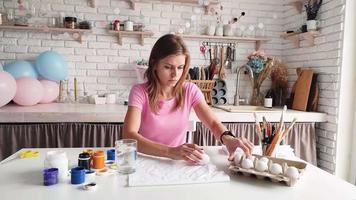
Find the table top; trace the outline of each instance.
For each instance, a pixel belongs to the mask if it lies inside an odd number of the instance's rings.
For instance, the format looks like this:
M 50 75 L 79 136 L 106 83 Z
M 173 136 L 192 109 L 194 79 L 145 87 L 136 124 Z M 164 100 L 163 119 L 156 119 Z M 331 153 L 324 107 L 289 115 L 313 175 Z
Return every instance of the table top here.
M 20 106 L 13 104 L 9 104 L 0 108 L 0 123 L 21 123 L 66 122 L 102 122 L 123 123 L 128 106 L 116 104 L 109 104 L 101 105 L 77 103 L 52 103 L 50 104 L 39 104 L 32 106 Z M 221 109 L 211 108 L 217 117 L 223 122 L 255 122 L 254 111 L 249 109 L 249 106 L 241 106 L 241 112 L 228 112 Z M 291 122 L 295 116 L 299 120 L 296 122 L 326 122 L 327 118 L 325 113 L 311 112 L 307 112 L 292 110 L 288 109 L 284 118 L 285 122 Z M 268 121 L 273 122 L 279 122 L 282 108 L 275 108 L 265 111 L 262 110 L 256 113 L 260 121 L 262 120 L 262 116 L 265 116 Z M 189 119 L 193 121 L 199 121 L 199 120 L 195 113 L 191 112 Z
M 43 186 L 42 181 L 43 180 L 42 173 L 44 162 L 45 153 L 50 150 L 64 150 L 67 154 L 71 164 L 74 165 L 77 161 L 77 154 L 83 150 L 82 148 L 64 148 L 60 149 L 31 149 L 40 151 L 40 156 L 36 158 L 21 159 L 17 158 L 19 151 L 0 163 L 0 189 L 1 199 L 35 199 L 39 200 L 46 199 L 83 199 L 87 200 L 94 199 L 142 199 L 146 200 L 153 199 L 168 199 L 172 200 L 179 199 L 202 199 L 206 200 L 213 199 L 231 199 L 235 198 L 244 199 L 287 199 L 291 200 L 296 199 L 356 199 L 356 187 L 312 165 L 308 164 L 306 170 L 298 182 L 293 187 L 289 187 L 281 183 L 274 183 L 268 180 L 260 180 L 254 177 L 248 177 L 241 175 L 230 174 L 230 182 L 202 184 L 194 184 L 167 186 L 131 187 L 127 187 L 126 182 L 126 176 L 117 174 L 105 176 L 97 176 L 96 180 L 97 184 L 97 188 L 92 191 L 83 190 L 80 186 L 67 183 L 61 183 L 51 186 Z M 221 149 L 221 147 L 204 147 L 205 151 L 210 157 L 212 163 L 216 165 L 218 169 L 228 173 L 228 166 L 227 156 Z

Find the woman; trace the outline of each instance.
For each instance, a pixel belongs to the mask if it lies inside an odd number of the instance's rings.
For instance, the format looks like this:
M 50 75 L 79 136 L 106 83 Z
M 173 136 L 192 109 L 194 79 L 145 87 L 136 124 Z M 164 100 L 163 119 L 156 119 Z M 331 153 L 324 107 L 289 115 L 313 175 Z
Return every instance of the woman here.
M 135 139 L 138 141 L 138 151 L 146 154 L 179 160 L 183 160 L 195 164 L 201 161 L 203 152 L 199 146 L 194 144 L 185 144 L 185 140 L 189 115 L 192 107 L 203 124 L 208 127 L 214 135 L 216 139 L 226 145 L 230 155 L 229 159 L 233 158 L 234 151 L 238 147 L 242 148 L 247 154 L 251 153 L 253 146 L 251 142 L 244 138 L 236 138 L 217 118 L 208 106 L 200 89 L 194 83 L 184 82 L 188 72 L 190 61 L 190 55 L 183 41 L 179 36 L 169 34 L 161 37 L 154 45 L 149 59 L 148 68 L 146 72 L 147 81 L 146 83 L 134 85 L 130 92 L 129 99 L 128 108 L 124 122 L 123 137 Z

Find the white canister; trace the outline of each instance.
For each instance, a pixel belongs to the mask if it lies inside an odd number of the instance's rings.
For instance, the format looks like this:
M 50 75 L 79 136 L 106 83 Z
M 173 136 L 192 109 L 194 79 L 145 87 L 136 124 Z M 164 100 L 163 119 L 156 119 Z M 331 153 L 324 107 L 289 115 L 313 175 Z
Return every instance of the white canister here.
M 2 14 L 0 12 L 0 25 L 2 25 Z
M 115 104 L 116 102 L 116 94 L 111 93 L 107 93 L 106 95 L 105 93 L 106 100 L 106 104 Z
M 212 25 L 208 25 L 206 28 L 206 34 L 212 36 L 215 34 L 215 29 L 216 29 L 215 25 L 211 24 Z
M 66 153 L 63 151 L 50 151 L 46 153 L 46 156 L 44 162 L 44 168 L 58 168 L 58 176 L 59 180 L 64 181 L 68 178 L 68 159 Z
M 133 22 L 128 20 L 124 22 L 124 30 L 127 31 L 133 31 Z
M 216 36 L 223 36 L 223 25 L 220 24 L 216 26 L 215 33 Z

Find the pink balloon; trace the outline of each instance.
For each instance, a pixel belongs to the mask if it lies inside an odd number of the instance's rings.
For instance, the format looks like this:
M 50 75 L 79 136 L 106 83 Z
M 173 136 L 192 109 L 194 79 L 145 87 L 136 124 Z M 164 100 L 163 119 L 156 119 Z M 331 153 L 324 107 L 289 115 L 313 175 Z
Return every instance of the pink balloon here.
M 44 89 L 44 93 L 42 98 L 39 103 L 48 103 L 52 102 L 58 97 L 59 93 L 59 86 L 56 82 L 47 80 L 40 80 L 40 82 L 42 85 Z
M 4 71 L 0 71 L 0 107 L 4 106 L 5 105 L 11 101 L 14 97 L 16 93 L 17 86 L 16 85 L 16 80 L 8 73 Z
M 20 105 L 27 106 L 31 106 L 37 104 L 42 98 L 44 89 L 42 85 L 37 79 L 30 77 L 23 77 L 16 80 L 17 84 L 17 91 L 15 96 L 13 100 L 16 103 Z

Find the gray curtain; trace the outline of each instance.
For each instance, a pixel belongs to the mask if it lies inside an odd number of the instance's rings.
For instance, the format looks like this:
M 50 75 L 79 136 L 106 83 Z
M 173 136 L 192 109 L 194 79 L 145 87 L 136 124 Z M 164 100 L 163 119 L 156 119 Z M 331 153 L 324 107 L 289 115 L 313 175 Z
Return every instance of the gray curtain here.
M 315 127 L 315 123 L 296 123 L 288 135 L 284 138 L 284 143 L 290 145 L 294 150 L 296 156 L 314 165 L 317 165 L 316 152 L 316 144 Z M 233 132 L 236 136 L 241 137 L 241 136 L 245 137 L 256 144 L 258 144 L 258 139 L 255 135 L 255 125 L 252 123 L 223 123 L 227 128 Z M 222 145 L 214 137 L 210 132 L 210 130 L 199 122 L 197 125 L 197 129 L 193 136 L 193 142 L 199 145 L 213 145 L 211 146 Z M 286 123 L 287 128 L 290 123 Z
M 22 148 L 45 148 L 78 147 L 114 147 L 115 141 L 121 138 L 122 127 L 123 125 L 119 123 L 64 123 L 45 123 L 37 124 L 25 123 L 23 124 L 0 124 L 0 158 L 1 160 L 9 156 Z
M 121 135 L 123 123 L 43 123 L 37 124 L 26 123 L 22 124 L 0 124 L 0 160 L 4 159 L 22 148 L 40 148 L 73 147 L 113 147 L 116 140 L 121 139 Z M 315 128 L 314 123 L 297 123 L 285 139 L 285 143 L 291 145 L 297 156 L 315 165 L 316 165 L 316 149 Z M 244 136 L 257 144 L 257 139 L 254 133 L 254 123 L 223 123 L 226 127 L 238 136 Z M 199 145 L 221 145 L 215 139 L 208 129 L 198 122 L 196 131 L 193 135 L 193 142 Z

